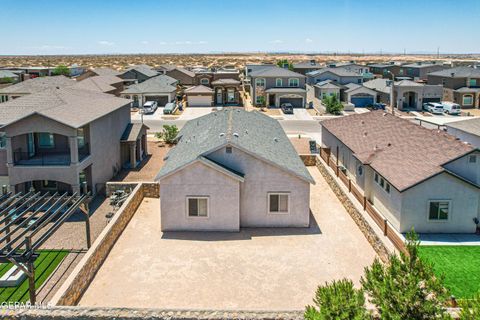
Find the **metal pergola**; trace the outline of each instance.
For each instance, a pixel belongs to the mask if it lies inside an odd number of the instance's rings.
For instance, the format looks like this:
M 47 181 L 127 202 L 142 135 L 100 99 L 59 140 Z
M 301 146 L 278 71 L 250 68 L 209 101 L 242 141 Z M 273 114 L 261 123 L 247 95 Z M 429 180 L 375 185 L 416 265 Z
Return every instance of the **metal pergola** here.
M 45 193 L 37 192 L 33 189 L 24 194 L 8 192 L 0 195 L 0 263 L 6 263 L 11 262 L 26 274 L 29 280 L 29 291 L 31 304 L 35 304 L 36 300 L 34 263 L 39 255 L 36 251 L 76 212 L 82 212 L 85 218 L 87 248 L 90 248 L 91 244 L 89 213 L 88 204 L 91 198 L 89 193 L 81 195 L 76 193 L 70 195 L 66 193 Z

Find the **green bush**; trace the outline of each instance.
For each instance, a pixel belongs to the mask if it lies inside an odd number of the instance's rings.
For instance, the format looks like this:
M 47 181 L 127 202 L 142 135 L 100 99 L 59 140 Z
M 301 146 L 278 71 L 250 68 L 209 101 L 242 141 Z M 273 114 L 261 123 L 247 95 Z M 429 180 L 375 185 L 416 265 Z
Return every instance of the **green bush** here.
M 64 65 L 60 65 L 56 67 L 52 72 L 53 75 L 59 75 L 70 76 L 70 69 L 66 66 Z
M 279 68 L 284 68 L 285 65 L 287 65 L 289 70 L 293 71 L 293 64 L 286 59 L 282 59 L 282 60 L 277 61 L 277 66 L 281 67 Z
M 176 138 L 178 134 L 178 129 L 176 125 L 164 125 L 163 127 L 163 131 L 161 132 L 156 132 L 154 136 L 158 139 L 162 139 L 168 144 L 172 144 L 176 143 Z
M 312 306 L 307 306 L 304 316 L 306 320 L 356 320 L 371 319 L 371 318 L 365 307 L 365 300 L 363 290 L 355 289 L 351 280 L 344 279 L 339 281 L 334 281 L 330 284 L 327 283 L 323 286 L 318 286 L 314 300 L 316 307 Z
M 342 104 L 339 100 L 337 96 L 338 95 L 328 95 L 324 97 L 323 96 L 322 103 L 326 108 L 326 112 L 335 115 L 340 115 L 343 109 L 343 105 Z
M 383 264 L 377 258 L 370 267 L 365 268 L 365 274 L 361 281 L 363 288 L 380 314 L 382 319 L 450 319 L 445 309 L 445 303 L 448 297 L 447 292 L 443 284 L 443 278 L 435 276 L 432 265 L 420 259 L 418 255 L 419 244 L 418 237 L 412 230 L 407 236 L 406 246 L 408 254 L 400 253 L 400 256 L 390 255 L 388 263 Z

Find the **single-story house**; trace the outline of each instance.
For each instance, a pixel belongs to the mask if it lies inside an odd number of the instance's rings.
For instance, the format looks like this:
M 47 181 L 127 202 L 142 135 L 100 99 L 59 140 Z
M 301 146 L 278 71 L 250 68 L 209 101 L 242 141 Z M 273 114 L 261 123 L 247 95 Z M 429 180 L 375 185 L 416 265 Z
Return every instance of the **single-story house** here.
M 165 163 L 155 179 L 160 182 L 161 214 L 161 231 L 238 231 L 242 227 L 308 227 L 310 223 L 310 185 L 314 181 L 280 125 L 277 121 L 258 112 L 249 112 L 239 109 L 226 108 L 187 122 L 178 135 L 178 143 L 167 155 Z
M 29 79 L 4 88 L 0 90 L 0 102 L 4 102 L 26 95 L 34 93 L 42 92 L 48 89 L 55 88 L 64 88 L 72 86 L 76 84 L 76 81 L 68 78 L 62 75 L 58 76 L 38 77 L 37 78 Z
M 351 83 L 345 85 L 342 91 L 342 101 L 353 104 L 356 107 L 365 107 L 373 105 L 377 100 L 377 92 L 374 90 L 359 84 Z
M 123 91 L 124 80 L 116 76 L 110 76 L 104 75 L 106 76 L 95 76 L 89 77 L 77 82 L 74 87 L 81 89 L 98 91 L 100 92 L 112 94 L 119 97 L 121 91 Z
M 7 83 L 16 83 L 20 81 L 21 79 L 21 78 L 20 74 L 9 70 L 0 70 L 0 84 Z
M 186 97 L 187 102 L 189 107 L 211 107 L 213 103 L 213 97 L 214 91 L 212 88 L 202 85 L 191 87 L 184 90 Z
M 445 126 L 446 128 L 446 132 L 467 143 L 471 144 L 472 146 L 480 149 L 480 117 L 475 117 L 475 118 L 447 123 Z
M 335 95 L 340 101 L 340 93 L 343 86 L 339 84 L 332 80 L 326 80 L 317 83 L 313 85 L 314 91 L 314 97 L 321 100 L 327 96 L 330 96 Z
M 166 75 L 159 75 L 148 79 L 141 83 L 131 85 L 126 89 L 121 92 L 121 97 L 134 100 L 133 101 L 132 107 L 141 107 L 147 101 L 157 101 L 159 107 L 167 105 L 166 104 L 175 100 L 178 80 Z
M 117 76 L 117 77 L 122 73 L 118 71 L 110 68 L 91 68 L 93 69 L 89 69 L 82 74 L 75 78 L 77 81 L 81 81 L 90 77 L 101 76 Z
M 414 228 L 417 233 L 473 233 L 478 229 L 474 220 L 480 218 L 480 151 L 442 131 L 427 129 L 408 120 L 380 111 L 374 111 L 334 119 L 322 121 L 322 146 L 330 149 L 333 156 L 358 189 L 362 191 L 368 201 L 385 217 L 398 232 L 405 233 Z

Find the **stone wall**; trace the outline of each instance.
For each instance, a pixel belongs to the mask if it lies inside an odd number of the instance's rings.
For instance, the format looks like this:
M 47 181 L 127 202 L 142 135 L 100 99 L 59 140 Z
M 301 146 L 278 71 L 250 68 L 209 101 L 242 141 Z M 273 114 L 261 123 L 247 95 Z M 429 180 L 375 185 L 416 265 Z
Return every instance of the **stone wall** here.
M 143 193 L 145 197 L 152 198 L 159 198 L 160 196 L 160 184 L 157 182 L 142 182 Z
M 137 185 L 124 203 L 116 213 L 110 222 L 101 233 L 82 259 L 78 264 L 62 286 L 51 300 L 52 305 L 61 305 L 72 306 L 76 304 L 90 284 L 96 273 L 107 257 L 111 249 L 127 225 L 142 201 L 144 197 L 142 183 Z
M 322 175 L 333 191 L 345 208 L 346 210 L 357 225 L 377 254 L 382 261 L 386 262 L 388 259 L 389 252 L 381 240 L 370 225 L 365 219 L 338 184 L 337 182 L 328 171 L 322 160 L 318 156 L 316 159 L 316 165 Z
M 301 154 L 299 155 L 305 166 L 315 166 L 316 164 L 316 157 L 318 157 L 314 154 Z
M 142 185 L 143 193 L 145 197 L 154 198 L 159 198 L 160 194 L 160 184 L 157 182 L 107 182 L 106 187 L 106 197 L 110 196 L 114 192 L 120 190 L 133 190 L 136 186 L 140 184 Z
M 38 320 L 66 320 L 70 319 L 101 320 L 115 319 L 120 320 L 142 320 L 147 319 L 154 320 L 185 320 L 190 319 L 207 320 L 240 319 L 265 320 L 283 319 L 288 320 L 298 320 L 303 319 L 303 311 L 277 311 L 273 312 L 263 311 L 238 311 L 206 310 L 202 311 L 194 310 L 172 310 L 121 308 L 99 308 L 77 307 L 54 307 L 46 309 L 29 309 L 7 310 L 3 311 L 0 317 L 7 319 Z

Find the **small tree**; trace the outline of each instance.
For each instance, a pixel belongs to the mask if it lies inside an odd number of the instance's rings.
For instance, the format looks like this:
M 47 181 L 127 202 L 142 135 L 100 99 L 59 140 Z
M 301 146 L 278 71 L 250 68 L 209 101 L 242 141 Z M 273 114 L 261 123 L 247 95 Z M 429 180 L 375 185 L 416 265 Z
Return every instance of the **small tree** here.
M 265 107 L 266 103 L 265 97 L 263 96 L 259 96 L 257 100 L 257 105 L 261 107 L 261 108 Z
M 326 108 L 326 112 L 335 115 L 340 115 L 343 109 L 343 105 L 342 104 L 339 100 L 337 96 L 338 95 L 328 95 L 324 97 L 323 96 L 322 103 Z
M 282 59 L 282 60 L 277 61 L 277 66 L 279 66 L 281 68 L 288 68 L 289 70 L 293 70 L 293 64 L 286 59 Z
M 418 254 L 419 244 L 418 237 L 413 231 L 407 234 L 406 246 L 408 254 L 401 252 L 399 257 L 395 255 L 391 255 L 387 264 L 381 263 L 377 258 L 370 267 L 365 268 L 365 274 L 361 281 L 363 288 L 370 298 L 372 303 L 377 307 L 382 319 L 450 319 L 445 310 L 445 302 L 447 298 L 447 292 L 443 285 L 443 277 L 437 277 L 434 273 L 431 264 L 421 260 Z
M 316 307 L 311 306 L 307 306 L 304 315 L 305 319 L 310 320 L 328 320 L 332 319 L 339 320 L 358 320 L 369 319 L 371 318 L 365 307 L 365 300 L 363 290 L 355 289 L 351 280 L 344 279 L 339 281 L 334 281 L 330 284 L 327 283 L 323 286 L 318 286 L 314 300 Z
M 476 294 L 473 299 L 463 300 L 460 301 L 459 305 L 462 309 L 460 315 L 460 320 L 476 320 L 480 319 L 480 293 Z
M 53 70 L 52 74 L 55 75 L 59 75 L 70 76 L 70 70 L 67 66 L 63 65 L 59 65 Z
M 178 129 L 176 125 L 164 125 L 163 127 L 163 131 L 161 132 L 156 132 L 154 136 L 158 139 L 162 139 L 168 144 L 172 144 L 176 143 L 176 138 L 178 134 Z
M 14 79 L 10 77 L 2 77 L 4 78 L 0 78 L 0 83 L 13 83 L 14 81 Z

